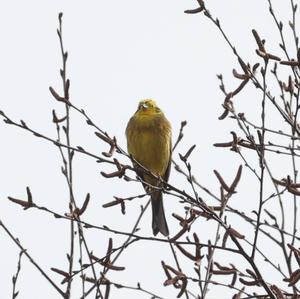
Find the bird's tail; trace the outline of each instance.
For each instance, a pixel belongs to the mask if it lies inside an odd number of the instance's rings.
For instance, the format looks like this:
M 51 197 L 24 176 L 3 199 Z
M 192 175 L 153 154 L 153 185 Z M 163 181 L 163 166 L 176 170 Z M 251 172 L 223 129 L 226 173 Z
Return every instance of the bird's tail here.
M 169 234 L 168 226 L 166 221 L 163 204 L 162 196 L 162 192 L 160 191 L 156 191 L 151 194 L 152 214 L 152 224 L 153 234 L 157 236 L 158 232 L 162 233 L 164 236 L 168 236 Z

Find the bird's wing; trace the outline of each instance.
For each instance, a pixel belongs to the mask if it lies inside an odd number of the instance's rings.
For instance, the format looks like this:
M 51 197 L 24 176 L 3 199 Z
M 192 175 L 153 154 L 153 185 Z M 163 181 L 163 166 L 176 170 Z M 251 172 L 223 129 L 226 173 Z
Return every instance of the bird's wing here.
M 140 179 L 141 178 L 144 182 L 145 180 L 144 176 L 145 174 L 143 170 L 137 163 L 134 163 L 134 167 L 136 171 L 136 173 Z M 142 182 L 144 188 L 147 193 L 149 190 L 149 186 L 145 183 Z
M 171 169 L 172 157 L 171 159 L 172 153 L 172 143 L 170 139 L 170 149 L 169 160 L 167 168 L 165 172 L 165 173 L 162 178 L 163 178 L 165 182 L 169 182 L 168 181 L 170 174 Z

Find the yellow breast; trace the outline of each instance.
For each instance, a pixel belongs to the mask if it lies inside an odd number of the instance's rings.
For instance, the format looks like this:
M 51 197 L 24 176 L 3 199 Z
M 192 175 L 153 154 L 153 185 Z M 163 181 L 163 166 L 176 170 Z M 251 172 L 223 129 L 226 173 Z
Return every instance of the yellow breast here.
M 159 115 L 136 115 L 132 117 L 128 124 L 126 131 L 128 151 L 136 160 L 153 173 L 160 176 L 164 176 L 170 160 L 171 152 L 171 129 L 170 124 L 161 112 Z

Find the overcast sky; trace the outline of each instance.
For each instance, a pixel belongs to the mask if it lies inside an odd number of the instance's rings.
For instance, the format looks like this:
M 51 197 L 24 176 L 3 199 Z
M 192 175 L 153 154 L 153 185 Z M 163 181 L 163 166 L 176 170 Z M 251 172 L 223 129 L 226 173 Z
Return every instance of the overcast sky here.
M 184 10 L 196 7 L 197 1 L 187 0 L 145 0 L 77 1 L 47 0 L 7 1 L 1 0 L 0 16 L 1 53 L 0 57 L 1 99 L 0 109 L 16 120 L 23 119 L 29 125 L 46 135 L 56 138 L 55 127 L 52 122 L 52 109 L 56 109 L 59 116 L 63 116 L 64 106 L 52 99 L 48 88 L 51 84 L 60 93 L 61 87 L 59 72 L 61 65 L 60 51 L 56 30 L 58 23 L 58 13 L 63 12 L 63 30 L 65 47 L 69 54 L 67 70 L 71 83 L 71 100 L 78 108 L 83 108 L 101 128 L 117 138 L 119 144 L 125 149 L 126 143 L 124 132 L 129 119 L 136 109 L 139 99 L 154 98 L 172 123 L 174 139 L 176 137 L 182 120 L 188 120 L 184 139 L 177 151 L 184 153 L 193 143 L 197 146 L 191 158 L 194 174 L 201 183 L 218 192 L 218 183 L 213 174 L 213 169 L 218 169 L 231 180 L 242 161 L 237 155 L 229 151 L 214 148 L 212 143 L 230 140 L 230 131 L 237 130 L 233 120 L 219 121 L 218 117 L 223 111 L 221 105 L 224 99 L 219 89 L 216 74 L 223 73 L 229 90 L 236 87 L 237 82 L 232 79 L 231 70 L 239 67 L 226 43 L 214 25 L 202 15 L 185 15 Z M 69 248 L 69 222 L 58 220 L 43 212 L 32 210 L 24 211 L 7 200 L 7 196 L 21 198 L 26 195 L 26 186 L 30 186 L 36 202 L 61 213 L 68 212 L 68 189 L 60 170 L 62 164 L 58 150 L 54 146 L 31 135 L 25 131 L 0 123 L 1 148 L 0 163 L 0 218 L 20 240 L 40 265 L 59 283 L 62 277 L 50 271 L 50 267 L 67 269 L 66 254 Z M 82 203 L 87 192 L 91 192 L 91 202 L 85 215 L 86 219 L 92 223 L 126 231 L 130 230 L 139 212 L 139 207 L 147 199 L 141 199 L 127 205 L 127 214 L 123 217 L 118 208 L 102 209 L 102 204 L 112 200 L 113 196 L 125 197 L 143 193 L 142 187 L 137 184 L 129 184 L 117 179 L 106 180 L 100 175 L 100 171 L 115 171 L 111 168 L 98 164 L 91 158 L 75 154 L 74 167 L 74 185 L 77 202 Z M 242 1 L 238 0 L 217 1 L 211 0 L 206 3 L 214 17 L 218 16 L 224 29 L 245 60 L 254 63 L 259 59 L 254 56 L 256 46 L 250 29 L 255 28 L 267 41 L 274 54 L 281 54 L 278 44 L 278 33 L 268 12 L 267 1 L 261 0 Z M 174 264 L 169 248 L 166 244 L 140 242 L 127 250 L 117 264 L 127 266 L 126 272 L 111 275 L 114 281 L 134 285 L 140 281 L 144 287 L 168 299 L 176 297 L 176 292 L 170 287 L 162 287 L 165 277 L 160 264 L 161 259 Z M 25 257 L 17 288 L 20 292 L 19 298 L 60 298 Z M 1 253 L 0 258 L 0 298 L 10 298 L 12 289 L 11 279 L 16 270 L 18 249 L 0 228 Z M 107 146 L 95 136 L 93 131 L 78 113 L 72 112 L 71 117 L 72 143 L 97 154 L 107 150 Z M 238 97 L 238 108 L 246 110 L 253 117 L 259 117 L 260 97 L 250 88 Z M 98 256 L 104 255 L 110 234 L 87 231 L 90 246 Z M 183 211 L 171 196 L 165 199 L 166 212 L 172 235 L 180 229 L 171 215 L 173 211 Z M 290 16 L 290 2 L 275 0 L 274 5 L 285 26 Z M 150 298 L 141 293 L 114 289 L 111 298 Z M 141 225 L 141 233 L 151 236 L 151 216 L 149 210 Z M 170 181 L 190 191 L 182 176 L 172 171 Z M 248 211 L 257 207 L 257 199 L 240 198 Z M 230 294 L 227 290 L 217 288 L 211 291 L 211 299 Z M 74 298 L 79 298 L 81 290 L 78 277 L 74 289 Z M 120 245 L 123 238 L 116 238 L 116 242 Z M 275 174 L 281 164 L 278 160 L 278 167 L 274 167 Z M 125 164 L 130 162 L 118 156 Z M 249 177 L 248 184 L 255 181 Z M 247 187 L 245 180 L 241 185 Z M 254 184 L 253 191 L 259 186 Z

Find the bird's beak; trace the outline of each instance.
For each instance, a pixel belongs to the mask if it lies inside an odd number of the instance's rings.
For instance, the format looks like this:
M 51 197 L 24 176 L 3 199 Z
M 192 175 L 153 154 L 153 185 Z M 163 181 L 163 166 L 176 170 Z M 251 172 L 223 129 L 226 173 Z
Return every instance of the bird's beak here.
M 142 103 L 144 104 L 141 104 L 141 108 L 146 109 L 150 107 L 145 103 Z

